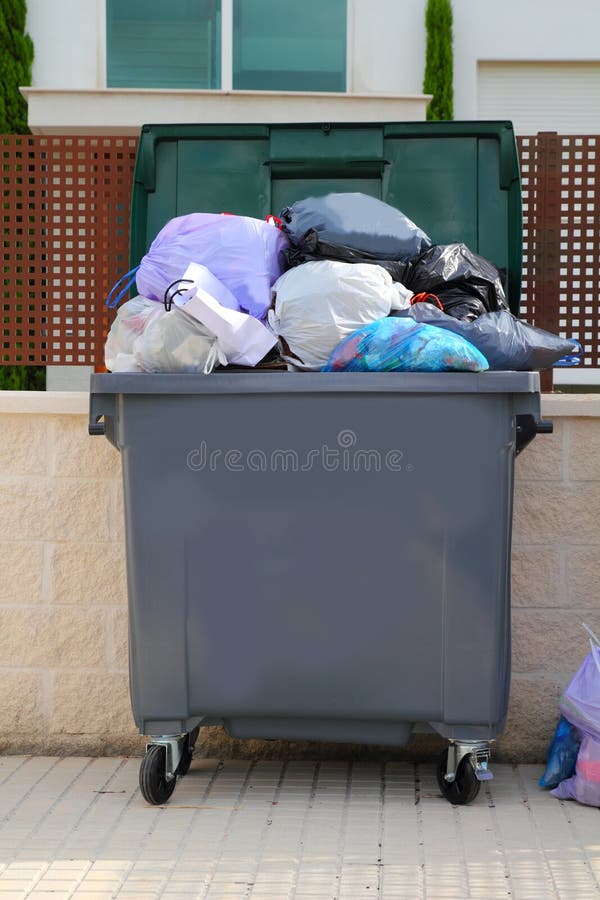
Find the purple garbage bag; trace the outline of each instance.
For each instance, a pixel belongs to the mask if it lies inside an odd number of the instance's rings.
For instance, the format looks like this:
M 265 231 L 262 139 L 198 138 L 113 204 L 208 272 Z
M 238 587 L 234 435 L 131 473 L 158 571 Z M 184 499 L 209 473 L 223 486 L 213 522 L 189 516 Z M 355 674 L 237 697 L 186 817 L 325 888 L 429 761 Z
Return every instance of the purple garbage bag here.
M 552 795 L 560 799 L 573 799 L 590 806 L 600 807 L 600 643 L 588 627 L 584 626 L 591 636 L 590 651 L 564 692 L 560 706 L 563 716 L 582 733 L 582 741 L 577 758 L 575 775 L 563 781 L 551 791 Z
M 589 735 L 585 735 L 582 741 L 577 758 L 575 775 L 562 781 L 557 787 L 552 790 L 551 794 L 559 799 L 574 799 L 581 803 L 589 806 L 600 807 L 600 741 Z
M 565 718 L 582 732 L 589 734 L 600 742 L 600 647 L 593 636 L 590 642 L 590 651 L 567 687 L 561 699 L 560 708 Z
M 265 317 L 271 302 L 271 286 L 284 271 L 283 253 L 289 243 L 286 235 L 273 224 L 249 217 L 206 213 L 194 213 L 172 219 L 160 230 L 142 261 L 135 277 L 139 294 L 161 302 L 169 285 L 181 278 L 192 261 L 204 266 L 232 292 L 242 310 L 260 319 Z

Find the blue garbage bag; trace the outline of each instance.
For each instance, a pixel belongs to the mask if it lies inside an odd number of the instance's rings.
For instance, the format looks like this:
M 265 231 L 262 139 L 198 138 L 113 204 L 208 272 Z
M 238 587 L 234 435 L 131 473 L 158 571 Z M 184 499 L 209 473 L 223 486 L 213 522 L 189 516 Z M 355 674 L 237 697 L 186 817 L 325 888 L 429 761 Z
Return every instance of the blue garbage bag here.
M 387 317 L 378 320 L 352 333 L 336 347 L 322 371 L 356 371 L 441 372 L 458 371 L 481 372 L 490 368 L 484 355 L 464 338 L 449 331 L 434 326 L 417 323 L 412 319 Z
M 581 741 L 581 737 L 577 728 L 566 720 L 565 716 L 561 716 L 548 749 L 546 769 L 538 783 L 541 788 L 554 788 L 562 781 L 571 777 L 575 774 L 576 763 Z

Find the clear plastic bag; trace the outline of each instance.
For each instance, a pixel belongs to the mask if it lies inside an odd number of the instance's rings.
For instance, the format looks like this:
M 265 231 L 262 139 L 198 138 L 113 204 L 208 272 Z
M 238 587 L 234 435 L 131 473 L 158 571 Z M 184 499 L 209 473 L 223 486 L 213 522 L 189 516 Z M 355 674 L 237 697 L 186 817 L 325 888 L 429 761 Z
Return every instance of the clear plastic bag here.
M 464 338 L 434 326 L 422 325 L 408 318 L 386 318 L 371 324 L 352 334 L 337 347 L 322 371 L 388 371 L 439 372 L 460 371 L 481 372 L 489 368 L 485 357 Z
M 136 365 L 144 372 L 153 373 L 176 373 L 209 374 L 218 364 L 227 365 L 227 359 L 219 347 L 215 335 L 195 319 L 176 307 L 167 312 L 159 305 L 159 314 L 151 319 L 141 335 L 136 340 L 134 346 L 134 357 Z
M 105 345 L 105 366 L 111 372 L 142 371 L 135 360 L 134 353 L 135 342 L 141 335 L 151 319 L 164 313 L 163 307 L 152 300 L 141 296 L 137 296 L 126 302 L 119 307 L 117 315 L 110 328 Z
M 359 264 L 355 265 L 334 261 L 318 261 L 304 264 L 285 273 L 273 286 L 274 308 L 269 311 L 269 324 L 282 343 L 282 358 L 297 368 L 307 370 L 320 370 L 336 346 L 347 336 L 365 324 L 387 316 L 393 308 L 408 307 L 410 292 L 394 282 L 388 272 L 379 266 Z
M 270 303 L 270 287 L 284 270 L 283 252 L 289 241 L 284 233 L 273 224 L 249 217 L 203 213 L 194 213 L 172 219 L 161 229 L 140 264 L 136 277 L 137 287 L 140 293 L 154 300 L 163 301 L 166 290 L 172 283 L 181 279 L 189 264 L 193 262 L 203 265 L 234 295 L 240 309 L 260 319 L 264 318 Z

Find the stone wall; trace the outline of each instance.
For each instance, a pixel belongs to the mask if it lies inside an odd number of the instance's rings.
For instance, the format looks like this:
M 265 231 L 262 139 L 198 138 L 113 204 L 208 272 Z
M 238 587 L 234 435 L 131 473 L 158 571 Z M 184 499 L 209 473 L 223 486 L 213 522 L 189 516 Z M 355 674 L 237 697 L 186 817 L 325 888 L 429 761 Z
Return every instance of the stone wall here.
M 600 395 L 544 395 L 542 413 L 554 421 L 554 434 L 541 436 L 517 458 L 515 477 L 515 506 L 513 524 L 512 624 L 513 628 L 511 701 L 507 729 L 497 745 L 497 753 L 512 759 L 534 761 L 543 760 L 548 740 L 556 724 L 558 698 L 563 688 L 579 665 L 589 648 L 581 622 L 587 622 L 600 637 Z
M 0 392 L 0 751 L 8 753 L 134 754 L 143 752 L 144 740 L 137 733 L 130 712 L 127 677 L 127 619 L 123 521 L 119 455 L 106 440 L 87 436 L 87 394 Z M 586 639 L 580 623 L 585 620 L 600 634 L 600 398 L 570 395 L 544 397 L 544 415 L 554 418 L 555 434 L 538 438 L 517 460 L 513 565 L 513 680 L 508 724 L 495 752 L 496 758 L 541 761 L 556 721 L 559 693 L 586 653 Z M 198 750 L 209 755 L 348 755 L 348 747 L 232 741 L 218 729 L 206 729 Z M 418 739 L 414 753 L 428 753 L 435 741 Z M 353 747 L 351 752 L 366 757 L 391 751 Z

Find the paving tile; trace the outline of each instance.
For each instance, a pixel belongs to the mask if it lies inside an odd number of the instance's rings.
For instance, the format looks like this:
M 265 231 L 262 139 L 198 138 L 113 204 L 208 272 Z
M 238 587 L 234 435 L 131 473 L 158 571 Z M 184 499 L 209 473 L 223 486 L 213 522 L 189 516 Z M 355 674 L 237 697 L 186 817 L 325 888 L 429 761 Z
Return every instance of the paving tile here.
M 78 900 L 113 900 L 115 894 L 111 891 L 97 891 L 84 888 L 76 891 L 72 896 Z
M 55 890 L 43 889 L 34 889 L 27 894 L 27 900 L 32 897 L 32 900 L 64 900 L 68 900 L 72 892 L 72 888 L 64 887 L 60 887 Z
M 200 900 L 202 895 L 194 890 L 188 890 L 183 888 L 180 890 L 169 886 L 169 889 L 165 891 L 161 894 L 161 900 Z
M 139 760 L 24 757 L 0 761 L 0 900 L 73 897 L 79 900 L 149 900 L 153 897 L 206 900 L 303 900 L 358 900 L 361 896 L 394 900 L 423 897 L 485 900 L 505 897 L 514 900 L 585 900 L 600 894 L 600 812 L 574 803 L 561 803 L 536 787 L 540 766 L 494 766 L 495 779 L 470 807 L 452 807 L 439 796 L 432 765 L 320 762 L 266 762 L 226 761 L 218 770 L 215 761 L 198 761 L 165 808 L 147 807 L 136 788 Z

